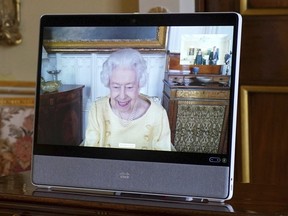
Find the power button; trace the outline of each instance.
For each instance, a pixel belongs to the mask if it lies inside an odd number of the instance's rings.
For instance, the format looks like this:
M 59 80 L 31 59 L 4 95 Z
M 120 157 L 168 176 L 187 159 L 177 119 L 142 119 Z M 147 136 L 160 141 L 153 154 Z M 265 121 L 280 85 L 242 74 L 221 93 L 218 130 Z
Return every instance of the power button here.
M 221 162 L 221 158 L 219 157 L 210 157 L 209 160 L 209 162 L 214 163 L 220 163 Z

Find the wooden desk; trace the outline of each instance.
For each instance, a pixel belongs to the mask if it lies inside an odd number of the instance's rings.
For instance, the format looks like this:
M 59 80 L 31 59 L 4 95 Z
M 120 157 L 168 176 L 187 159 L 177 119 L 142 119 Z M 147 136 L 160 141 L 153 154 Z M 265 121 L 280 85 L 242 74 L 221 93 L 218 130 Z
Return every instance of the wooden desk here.
M 85 194 L 52 192 L 46 190 L 42 191 L 37 189 L 30 182 L 30 171 L 0 178 L 0 216 L 25 215 L 34 216 L 76 215 L 134 215 L 153 215 L 157 216 L 182 215 L 247 215 L 288 215 L 288 186 L 255 185 L 251 184 L 236 184 L 235 187 L 234 197 L 224 205 L 202 204 L 192 203 L 188 204 L 141 200 L 129 198 L 111 198 L 110 196 Z

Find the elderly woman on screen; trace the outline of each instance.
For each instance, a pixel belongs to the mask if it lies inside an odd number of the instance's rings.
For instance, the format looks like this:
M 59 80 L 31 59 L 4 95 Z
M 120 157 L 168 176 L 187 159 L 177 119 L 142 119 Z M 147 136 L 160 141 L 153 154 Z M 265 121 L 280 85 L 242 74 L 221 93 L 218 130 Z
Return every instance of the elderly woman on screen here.
M 121 49 L 111 54 L 109 58 L 104 62 L 101 74 L 101 80 L 104 85 L 110 89 L 110 95 L 102 98 L 94 102 L 89 113 L 84 146 L 123 148 L 135 149 L 158 150 L 171 151 L 170 129 L 167 114 L 164 108 L 159 104 L 145 96 L 140 94 L 140 88 L 146 84 L 147 77 L 146 68 L 146 63 L 142 56 L 137 50 L 131 49 Z

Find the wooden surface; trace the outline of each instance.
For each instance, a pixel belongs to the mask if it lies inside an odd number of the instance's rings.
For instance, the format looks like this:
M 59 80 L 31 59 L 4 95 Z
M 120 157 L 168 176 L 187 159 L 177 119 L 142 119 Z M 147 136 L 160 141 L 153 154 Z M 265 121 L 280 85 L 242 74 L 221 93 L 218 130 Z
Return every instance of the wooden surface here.
M 173 202 L 166 200 L 159 201 L 135 198 L 112 197 L 108 194 L 97 195 L 67 192 L 66 193 L 58 191 L 40 190 L 30 183 L 30 172 L 25 172 L 18 174 L 4 177 L 0 177 L 0 216 L 25 215 L 33 216 L 46 215 L 115 215 L 155 215 L 159 216 L 164 215 L 240 215 L 288 215 L 288 186 L 284 187 L 252 184 L 236 184 L 233 198 L 224 204 L 206 203 L 202 204 L 190 202 L 186 203 Z
M 180 70 L 178 71 L 188 70 L 192 71 L 193 67 L 199 67 L 199 74 L 211 74 L 220 75 L 221 66 L 224 66 L 222 65 L 197 65 L 193 64 L 187 65 L 181 65 L 180 62 L 180 53 L 170 53 L 169 56 L 169 70 Z

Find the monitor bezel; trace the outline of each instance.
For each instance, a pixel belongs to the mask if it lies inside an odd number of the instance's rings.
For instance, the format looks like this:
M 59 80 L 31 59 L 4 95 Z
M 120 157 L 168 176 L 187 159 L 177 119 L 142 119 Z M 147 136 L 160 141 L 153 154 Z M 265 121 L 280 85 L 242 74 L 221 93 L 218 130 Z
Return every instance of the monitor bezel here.
M 154 162 L 184 164 L 210 165 L 213 166 L 224 166 L 229 167 L 233 164 L 234 156 L 236 124 L 236 105 L 238 94 L 238 78 L 237 71 L 239 66 L 239 62 L 236 58 L 238 54 L 238 46 L 237 35 L 239 35 L 239 16 L 234 13 L 223 13 L 220 17 L 218 13 L 210 13 L 208 17 L 206 13 L 197 13 L 193 14 L 113 14 L 105 14 L 97 15 L 93 14 L 79 15 L 74 14 L 66 15 L 45 15 L 41 17 L 40 27 L 39 54 L 42 53 L 43 26 L 49 27 L 56 26 L 60 27 L 67 26 L 197 26 L 200 22 L 202 26 L 233 26 L 233 39 L 232 58 L 235 59 L 232 63 L 231 70 L 231 85 L 235 85 L 231 88 L 230 95 L 228 133 L 228 149 L 227 154 L 188 153 L 186 152 L 172 152 L 144 150 L 122 149 L 74 146 L 70 146 L 43 144 L 37 144 L 37 123 L 39 112 L 40 89 L 41 69 L 41 54 L 38 56 L 38 69 L 35 110 L 35 127 L 34 138 L 33 155 L 37 155 L 62 157 L 95 158 L 100 159 Z M 216 163 L 209 161 L 209 157 L 219 157 L 228 159 L 223 163 Z

